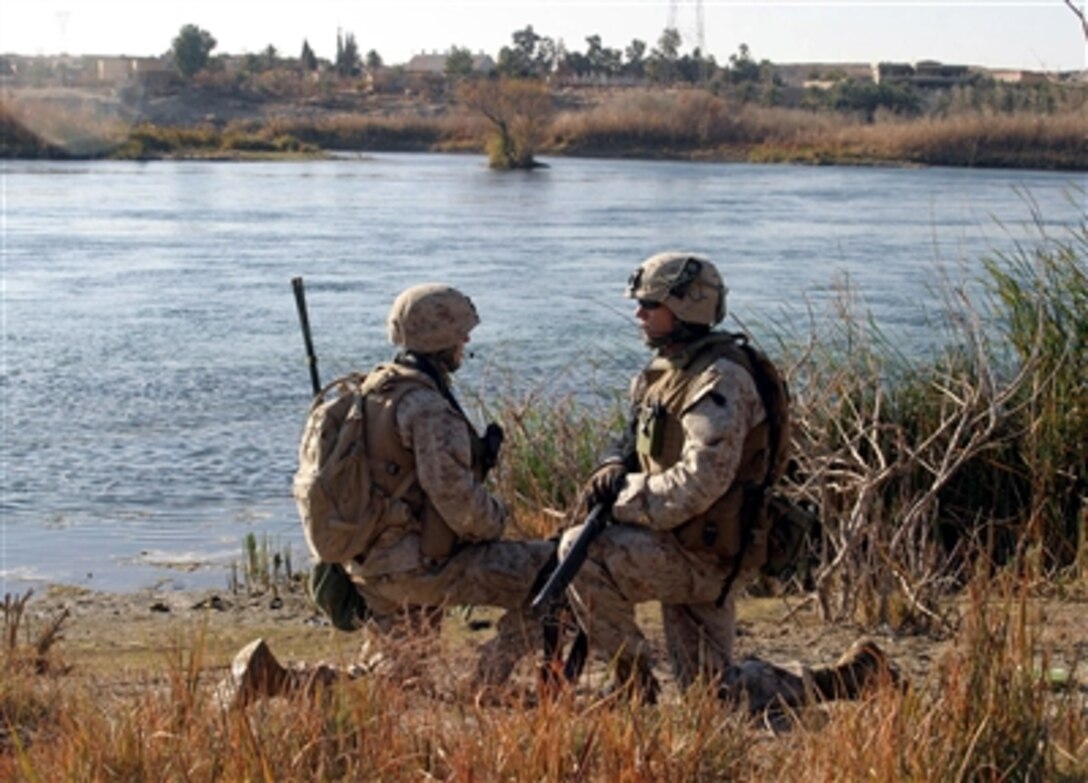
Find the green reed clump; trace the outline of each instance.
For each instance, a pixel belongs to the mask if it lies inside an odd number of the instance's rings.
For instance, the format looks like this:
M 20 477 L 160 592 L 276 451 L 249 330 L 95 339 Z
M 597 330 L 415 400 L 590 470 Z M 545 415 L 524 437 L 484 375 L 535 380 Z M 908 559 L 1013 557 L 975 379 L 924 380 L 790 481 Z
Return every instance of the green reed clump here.
M 557 516 L 570 509 L 584 480 L 592 470 L 609 440 L 621 431 L 626 413 L 625 407 L 617 397 L 590 403 L 581 402 L 568 395 L 552 400 L 531 398 L 519 401 L 507 397 L 496 405 L 495 415 L 504 428 L 505 437 L 497 480 L 497 490 L 501 497 L 513 499 L 527 510 L 546 510 Z
M 283 544 L 271 540 L 267 534 L 263 534 L 259 537 L 253 533 L 247 533 L 242 539 L 242 555 L 241 560 L 242 584 L 239 584 L 237 562 L 232 563 L 232 574 L 229 586 L 233 592 L 238 592 L 243 586 L 247 593 L 260 593 L 291 587 L 297 575 L 293 571 L 292 552 L 290 542 Z
M 1088 221 L 1069 229 L 1065 236 L 1057 237 L 1044 230 L 1042 216 L 1036 215 L 1040 241 L 1031 246 L 1020 244 L 1012 252 L 995 254 L 983 260 L 989 277 L 997 326 L 1021 364 L 1031 364 L 1034 372 L 1017 399 L 1021 434 L 1017 441 L 1017 466 L 1028 479 L 1025 517 L 1051 563 L 1068 566 L 1088 543 L 1080 539 L 1088 510 Z M 1084 192 L 1075 195 L 1083 200 Z
M 222 140 L 220 132 L 211 126 L 186 127 L 160 126 L 148 123 L 142 123 L 130 129 L 125 139 L 112 153 L 113 157 L 124 158 L 154 158 L 186 151 L 212 152 L 220 148 Z
M 247 152 L 288 153 L 311 151 L 317 151 L 312 145 L 307 146 L 289 134 L 281 134 L 273 136 L 263 133 L 246 133 L 228 132 L 223 135 L 220 149 Z

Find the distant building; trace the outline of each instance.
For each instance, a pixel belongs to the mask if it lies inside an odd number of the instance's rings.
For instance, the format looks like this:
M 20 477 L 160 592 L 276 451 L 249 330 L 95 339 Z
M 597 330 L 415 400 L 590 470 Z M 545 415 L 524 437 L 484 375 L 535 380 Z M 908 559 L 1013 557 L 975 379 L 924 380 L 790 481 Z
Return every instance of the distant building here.
M 923 88 L 951 87 L 970 83 L 975 78 L 975 74 L 970 67 L 963 65 L 948 65 L 936 61 L 926 60 L 915 64 L 883 62 L 873 65 L 873 80 L 878 84 L 903 84 Z
M 921 61 L 915 64 L 915 73 L 914 82 L 917 87 L 946 87 L 969 83 L 973 77 L 969 67 L 962 65 L 949 65 L 934 61 Z
M 176 76 L 174 70 L 165 58 L 151 57 L 104 56 L 87 58 L 92 66 L 86 70 L 93 73 L 95 79 L 98 83 L 119 85 L 130 84 L 139 84 L 146 87 L 155 87 L 168 85 Z
M 1047 74 L 1035 71 L 1015 70 L 993 70 L 988 73 L 995 81 L 1012 84 L 1039 84 L 1049 82 L 1050 78 Z
M 872 65 L 865 63 L 797 63 L 781 64 L 775 63 L 774 68 L 775 74 L 783 85 L 802 88 L 809 87 L 826 88 L 844 80 L 863 81 L 871 81 L 873 77 Z
M 429 74 L 445 74 L 447 60 L 449 56 L 449 52 L 443 53 L 434 52 L 430 53 L 421 53 L 413 56 L 406 65 L 405 69 L 408 73 Z M 472 56 L 472 71 L 478 73 L 487 73 L 494 70 L 496 65 L 493 59 L 488 55 L 481 52 Z
M 913 78 L 914 74 L 914 68 L 911 64 L 907 63 L 880 62 L 872 66 L 872 71 L 873 81 L 878 84 L 910 82 Z

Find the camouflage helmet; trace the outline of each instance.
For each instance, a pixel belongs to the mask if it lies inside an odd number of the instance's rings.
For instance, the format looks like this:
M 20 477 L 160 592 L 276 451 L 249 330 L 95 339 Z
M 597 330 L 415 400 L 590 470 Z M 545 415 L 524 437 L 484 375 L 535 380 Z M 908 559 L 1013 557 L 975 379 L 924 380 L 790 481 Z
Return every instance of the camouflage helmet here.
M 681 321 L 692 324 L 712 327 L 724 318 L 727 289 L 716 267 L 706 257 L 696 254 L 671 251 L 657 254 L 645 260 L 630 277 L 626 292 L 628 298 L 664 304 Z
M 434 353 L 457 346 L 480 321 L 471 299 L 453 287 L 443 284 L 429 283 L 414 286 L 403 291 L 395 300 L 388 315 L 387 324 L 389 338 L 392 343 L 405 349 L 422 353 Z

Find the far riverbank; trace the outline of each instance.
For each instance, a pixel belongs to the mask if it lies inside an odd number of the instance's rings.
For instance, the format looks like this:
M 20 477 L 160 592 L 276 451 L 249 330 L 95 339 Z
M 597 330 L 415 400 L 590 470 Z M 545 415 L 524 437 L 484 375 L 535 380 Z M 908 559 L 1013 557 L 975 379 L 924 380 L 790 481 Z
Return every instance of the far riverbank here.
M 654 159 L 828 165 L 944 166 L 1075 171 L 1088 171 L 1088 108 L 1071 103 L 1053 112 L 964 110 L 949 115 L 912 118 L 882 113 L 869 120 L 841 114 L 733 102 L 699 89 L 630 89 L 554 94 L 554 110 L 539 132 L 535 152 L 545 156 Z M 267 100 L 210 89 L 190 89 L 132 106 L 106 95 L 36 91 L 7 92 L 0 107 L 1 157 L 31 159 L 289 159 L 337 152 L 484 152 L 491 132 L 488 121 L 453 101 L 392 100 L 384 96 L 358 96 L 354 101 L 299 101 Z

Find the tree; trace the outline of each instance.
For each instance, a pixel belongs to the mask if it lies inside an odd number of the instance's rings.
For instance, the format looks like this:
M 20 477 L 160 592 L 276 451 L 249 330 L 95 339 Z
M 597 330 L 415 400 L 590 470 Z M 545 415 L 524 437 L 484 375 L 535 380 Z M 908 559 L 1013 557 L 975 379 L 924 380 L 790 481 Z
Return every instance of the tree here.
M 455 46 L 451 46 L 448 53 L 445 65 L 445 74 L 452 79 L 457 79 L 466 77 L 471 75 L 473 70 L 473 57 L 470 49 Z
M 633 39 L 630 44 L 625 50 L 624 54 L 626 59 L 625 72 L 634 77 L 640 78 L 644 75 L 645 69 L 645 57 L 647 46 L 645 42 L 639 39 Z
M 729 56 L 729 65 L 715 74 L 712 84 L 715 93 L 729 96 L 741 102 L 757 102 L 763 105 L 772 106 L 778 102 L 782 81 L 773 64 L 767 59 L 756 62 L 747 44 L 741 43 L 738 52 Z M 717 66 L 710 60 L 711 71 Z
M 208 65 L 210 54 L 217 44 L 216 39 L 208 32 L 192 24 L 187 24 L 182 27 L 172 43 L 172 52 L 177 70 L 184 78 L 189 79 Z
M 348 33 L 342 37 L 338 29 L 337 38 L 337 53 L 335 65 L 337 74 L 342 77 L 357 76 L 361 69 L 361 64 L 358 46 L 352 33 Z
M 837 84 L 827 92 L 826 98 L 835 111 L 858 113 L 862 115 L 867 122 L 873 122 L 878 109 L 884 109 L 899 115 L 910 116 L 916 115 L 921 111 L 922 103 L 920 97 L 911 87 L 904 85 L 877 84 L 853 80 L 848 80 Z
M 599 35 L 594 35 L 586 38 L 587 46 L 586 58 L 591 72 L 600 75 L 613 75 L 620 70 L 622 56 L 618 50 L 604 47 Z
M 270 43 L 260 55 L 264 70 L 272 70 L 276 68 L 280 65 L 280 60 L 278 50 Z
M 551 95 L 546 86 L 539 80 L 501 78 L 476 80 L 462 82 L 457 89 L 458 100 L 471 110 L 481 113 L 493 126 L 494 134 L 488 141 L 490 167 L 498 169 L 530 169 L 540 165 L 534 158 L 535 153 L 543 144 L 554 114 L 554 106 Z
M 309 71 L 315 71 L 319 68 L 316 56 L 308 43 L 308 41 L 304 39 L 302 50 L 300 56 L 300 62 L 304 70 Z
M 379 53 L 376 50 L 372 49 L 367 52 L 366 59 L 366 66 L 368 70 L 373 71 L 377 70 L 383 67 L 383 60 Z
M 671 83 L 676 79 L 677 65 L 681 36 L 676 28 L 669 27 L 664 30 L 658 41 L 657 47 L 652 51 L 647 68 L 648 75 L 656 82 Z
M 515 31 L 512 35 L 514 47 L 502 47 L 499 53 L 497 69 L 500 75 L 512 78 L 528 78 L 548 75 L 554 67 L 560 50 L 553 40 L 538 35 L 529 24 L 524 30 Z

